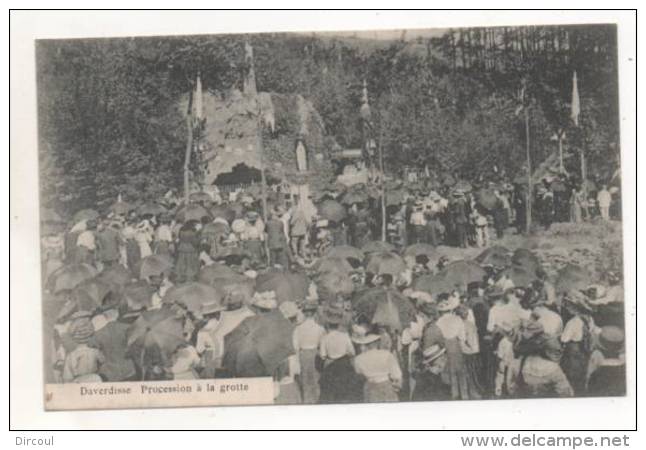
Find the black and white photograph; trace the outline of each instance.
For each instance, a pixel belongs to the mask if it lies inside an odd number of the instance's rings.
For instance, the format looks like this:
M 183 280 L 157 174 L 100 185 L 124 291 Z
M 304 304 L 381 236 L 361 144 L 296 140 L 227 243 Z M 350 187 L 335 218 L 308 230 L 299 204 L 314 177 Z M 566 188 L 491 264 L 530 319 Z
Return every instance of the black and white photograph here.
M 629 206 L 623 202 L 618 28 L 616 23 L 575 23 L 323 31 L 191 34 L 43 39 L 34 40 L 37 105 L 38 214 L 40 246 L 40 318 L 34 319 L 33 331 L 42 331 L 43 409 L 55 410 L 242 405 L 302 405 L 413 402 L 489 401 L 621 397 L 627 396 L 627 318 L 632 312 L 624 306 L 623 216 Z

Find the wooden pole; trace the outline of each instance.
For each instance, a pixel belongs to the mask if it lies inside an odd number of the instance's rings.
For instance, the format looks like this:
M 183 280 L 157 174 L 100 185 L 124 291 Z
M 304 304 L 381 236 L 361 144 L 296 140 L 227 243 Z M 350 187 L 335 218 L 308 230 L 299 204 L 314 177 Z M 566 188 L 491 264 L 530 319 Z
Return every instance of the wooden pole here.
M 532 209 L 532 196 L 533 192 L 532 185 L 532 170 L 531 165 L 530 146 L 529 109 L 527 105 L 524 108 L 525 121 L 526 143 L 526 155 L 528 174 L 528 191 L 527 196 L 526 219 L 526 231 L 529 235 L 531 229 Z
M 267 190 L 264 160 L 264 147 L 262 139 L 262 126 L 260 105 L 258 102 L 257 123 L 257 142 L 259 155 L 261 179 L 261 198 L 263 214 L 263 220 L 265 227 L 268 221 L 267 206 Z M 270 254 L 268 246 L 267 239 L 264 239 L 264 248 L 268 267 L 271 263 L 270 258 Z
M 563 131 L 561 130 L 558 135 L 559 152 L 560 172 L 564 173 L 563 151 Z
M 191 89 L 189 95 L 188 108 L 186 120 L 187 124 L 187 140 L 183 170 L 184 180 L 184 195 L 185 205 L 188 205 L 190 192 L 190 162 L 193 144 L 193 126 L 192 109 L 193 93 Z
M 380 126 L 379 142 L 378 144 L 379 160 L 381 175 L 381 202 L 382 222 L 381 226 L 382 236 L 382 241 L 385 242 L 386 240 L 386 230 L 387 226 L 386 211 L 386 200 L 385 177 L 383 155 L 383 147 L 382 143 L 383 139 L 383 123 Z
M 587 176 L 586 172 L 585 155 L 585 147 L 586 146 L 582 145 L 580 153 L 580 154 L 581 175 L 583 192 L 587 200 L 587 182 L 586 180 Z

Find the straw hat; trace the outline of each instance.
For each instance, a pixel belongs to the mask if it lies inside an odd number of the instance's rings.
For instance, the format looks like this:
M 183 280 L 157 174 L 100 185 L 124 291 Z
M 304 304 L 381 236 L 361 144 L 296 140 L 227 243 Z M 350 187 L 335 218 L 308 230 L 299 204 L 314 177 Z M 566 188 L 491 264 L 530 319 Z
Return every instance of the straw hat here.
M 204 315 L 216 313 L 221 311 L 225 309 L 224 308 L 223 305 L 219 302 L 215 301 L 213 301 L 206 303 L 202 304 L 201 308 L 200 309 L 201 314 Z
M 432 295 L 426 292 L 422 291 L 415 290 L 408 288 L 403 291 L 403 294 L 412 299 L 417 301 L 418 304 L 429 303 L 434 303 L 435 301 L 432 296 Z
M 502 297 L 504 296 L 505 292 L 500 286 L 495 285 L 485 291 L 485 296 L 491 299 L 503 298 Z
M 228 308 L 235 309 L 239 308 L 249 300 L 249 295 L 244 289 L 238 288 L 234 288 L 226 295 L 225 299 L 225 303 Z
M 242 219 L 235 219 L 232 223 L 231 228 L 234 233 L 242 233 L 246 228 L 246 222 Z
M 343 322 L 344 314 L 343 309 L 336 307 L 330 307 L 325 311 L 324 316 L 325 322 L 329 324 L 339 324 Z
M 315 299 L 305 299 L 307 300 L 303 303 L 301 308 L 303 312 L 308 311 L 315 311 L 318 309 L 319 305 L 317 300 Z
M 437 306 L 438 311 L 443 312 L 451 311 L 455 309 L 459 306 L 460 302 L 459 298 L 455 296 L 452 295 L 447 298 L 440 301 Z
M 435 344 L 430 346 L 423 351 L 423 355 L 425 362 L 429 363 L 446 353 L 446 349 L 438 344 Z
M 279 309 L 280 311 L 286 319 L 290 319 L 297 316 L 299 310 L 296 304 L 292 301 L 285 301 L 279 305 Z
M 268 291 L 260 293 L 256 292 L 253 297 L 253 305 L 261 309 L 270 310 L 274 309 L 278 306 L 276 298 L 276 295 L 274 291 Z
M 358 325 L 354 325 L 352 328 L 352 341 L 358 344 L 363 345 L 372 343 L 377 341 L 381 338 L 378 334 L 368 333 L 368 330 L 364 326 Z

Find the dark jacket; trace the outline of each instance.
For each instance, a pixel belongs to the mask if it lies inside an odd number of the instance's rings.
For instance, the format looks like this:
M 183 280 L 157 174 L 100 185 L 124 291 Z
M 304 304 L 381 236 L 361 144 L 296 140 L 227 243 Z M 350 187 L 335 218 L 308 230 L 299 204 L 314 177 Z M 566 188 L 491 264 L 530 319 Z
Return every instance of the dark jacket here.
M 275 219 L 271 219 L 266 223 L 267 243 L 269 249 L 275 249 L 284 248 L 286 245 L 286 238 L 284 232 L 284 226 L 282 221 Z
M 113 228 L 109 227 L 97 233 L 96 234 L 96 239 L 98 254 L 98 259 L 101 261 L 117 261 L 120 256 L 119 248 L 120 242 L 120 237 L 118 232 Z

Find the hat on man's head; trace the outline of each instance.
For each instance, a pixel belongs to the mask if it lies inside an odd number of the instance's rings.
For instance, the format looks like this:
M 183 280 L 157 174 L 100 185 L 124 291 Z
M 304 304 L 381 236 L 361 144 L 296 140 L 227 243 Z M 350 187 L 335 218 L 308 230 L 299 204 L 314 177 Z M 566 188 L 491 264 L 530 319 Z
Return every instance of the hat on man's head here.
M 216 301 L 213 301 L 202 304 L 202 305 L 199 312 L 203 315 L 212 314 L 223 311 L 224 307 L 220 302 Z
M 262 293 L 256 292 L 253 297 L 253 305 L 261 309 L 270 310 L 274 309 L 278 306 L 276 298 L 276 293 L 273 291 L 267 291 Z
M 421 302 L 417 307 L 420 312 L 431 318 L 433 318 L 437 317 L 439 311 L 437 305 L 433 302 Z
M 378 341 L 380 338 L 379 334 L 369 333 L 367 328 L 361 325 L 353 325 L 352 330 L 352 341 L 358 344 L 363 345 Z
M 302 304 L 301 309 L 303 312 L 310 311 L 314 311 L 318 310 L 319 305 L 317 300 L 312 298 L 308 299 L 306 299 L 306 301 Z
M 504 297 L 505 292 L 500 286 L 494 285 L 486 290 L 485 293 L 486 296 L 491 299 L 498 299 Z
M 285 301 L 279 305 L 279 309 L 280 311 L 286 319 L 290 319 L 297 316 L 299 311 L 298 306 L 292 301 Z
M 248 211 L 245 216 L 245 218 L 249 221 L 254 221 L 258 219 L 259 215 L 256 211 Z
M 344 312 L 342 308 L 336 307 L 328 307 L 325 312 L 324 315 L 325 322 L 329 324 L 339 324 L 343 322 L 344 316 Z
M 452 295 L 439 301 L 437 307 L 438 311 L 443 312 L 451 311 L 455 309 L 460 305 L 460 299 L 456 296 Z

